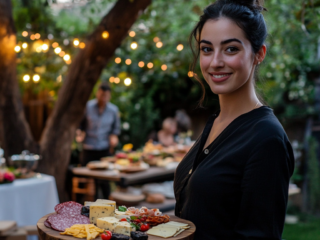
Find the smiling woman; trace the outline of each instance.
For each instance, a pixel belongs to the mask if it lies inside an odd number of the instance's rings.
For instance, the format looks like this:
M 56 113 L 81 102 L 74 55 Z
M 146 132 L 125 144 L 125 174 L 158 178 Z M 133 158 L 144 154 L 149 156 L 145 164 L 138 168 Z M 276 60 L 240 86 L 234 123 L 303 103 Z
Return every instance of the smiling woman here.
M 294 168 L 294 158 L 291 145 L 283 128 L 270 107 L 264 106 L 255 91 L 255 78 L 257 67 L 264 59 L 266 54 L 266 47 L 264 43 L 267 35 L 267 28 L 261 11 L 265 10 L 259 0 L 219 0 L 206 8 L 198 23 L 192 33 L 190 38 L 196 40 L 195 60 L 193 66 L 200 60 L 200 67 L 205 83 L 198 79 L 202 85 L 208 84 L 212 92 L 219 96 L 220 110 L 210 117 L 201 135 L 192 148 L 182 161 L 176 170 L 174 186 L 177 203 L 175 211 L 176 215 L 195 223 L 197 229 L 194 240 L 223 240 L 228 239 L 281 240 L 288 196 L 288 184 Z

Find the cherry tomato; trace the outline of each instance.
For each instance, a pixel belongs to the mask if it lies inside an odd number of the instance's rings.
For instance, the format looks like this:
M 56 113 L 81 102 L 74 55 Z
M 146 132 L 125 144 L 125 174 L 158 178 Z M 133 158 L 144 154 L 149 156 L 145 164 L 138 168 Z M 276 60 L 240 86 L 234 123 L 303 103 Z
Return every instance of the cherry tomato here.
M 127 219 L 125 218 L 123 218 L 119 221 L 121 222 L 125 221 L 126 223 Z
M 132 220 L 136 223 L 141 223 L 141 220 L 140 219 L 139 219 Z
M 142 224 L 140 228 L 140 231 L 144 232 L 148 230 L 149 230 L 150 227 L 149 224 L 145 223 L 147 224 Z
M 145 217 L 143 217 L 139 220 L 141 220 L 141 222 L 145 222 L 147 218 Z
M 105 231 L 105 232 L 101 234 L 101 236 L 102 240 L 110 240 L 112 236 L 112 232 L 110 231 Z

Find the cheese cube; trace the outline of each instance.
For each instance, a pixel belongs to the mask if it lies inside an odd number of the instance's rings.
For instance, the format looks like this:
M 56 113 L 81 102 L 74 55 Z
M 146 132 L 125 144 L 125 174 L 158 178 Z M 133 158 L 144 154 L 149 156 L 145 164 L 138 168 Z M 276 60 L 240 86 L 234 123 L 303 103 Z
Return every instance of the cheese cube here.
M 107 230 L 112 231 L 114 231 L 115 228 L 119 222 L 119 219 L 112 217 L 105 217 L 103 218 L 98 218 L 97 221 L 97 227 Z
M 116 202 L 111 200 L 103 199 L 98 199 L 97 198 L 96 203 L 102 203 L 110 205 L 113 205 L 115 208 L 116 210 Z
M 85 201 L 84 204 L 84 206 L 89 206 L 95 203 L 96 202 Z
M 90 205 L 90 211 L 89 216 L 90 222 L 96 224 L 98 218 L 107 217 L 113 217 L 114 215 L 115 210 L 115 206 L 111 205 L 108 205 L 97 203 Z
M 118 222 L 114 229 L 114 233 L 124 234 L 125 235 L 130 236 L 130 232 L 135 230 L 131 227 L 130 223 L 126 222 Z

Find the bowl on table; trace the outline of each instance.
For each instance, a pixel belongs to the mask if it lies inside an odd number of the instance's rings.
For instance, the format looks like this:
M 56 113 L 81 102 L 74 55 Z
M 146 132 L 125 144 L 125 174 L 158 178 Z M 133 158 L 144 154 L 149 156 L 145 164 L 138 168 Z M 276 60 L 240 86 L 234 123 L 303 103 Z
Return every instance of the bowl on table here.
M 39 155 L 30 153 L 29 151 L 25 150 L 20 154 L 13 155 L 9 157 L 9 164 L 13 167 L 17 169 L 21 169 L 25 171 L 26 172 L 34 171 L 36 168 L 38 164 L 38 162 L 41 158 Z

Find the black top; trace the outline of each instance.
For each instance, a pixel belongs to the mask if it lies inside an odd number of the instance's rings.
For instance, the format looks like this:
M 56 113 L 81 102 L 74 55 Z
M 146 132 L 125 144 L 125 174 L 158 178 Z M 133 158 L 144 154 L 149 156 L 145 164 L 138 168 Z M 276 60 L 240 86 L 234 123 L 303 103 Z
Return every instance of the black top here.
M 175 212 L 176 216 L 192 221 L 196 226 L 195 240 L 238 240 L 242 239 L 251 240 L 281 240 L 287 204 L 289 180 L 293 172 L 294 166 L 293 150 L 286 134 L 271 108 L 263 106 L 238 117 L 228 125 L 218 137 L 203 151 L 203 148 L 217 114 L 212 115 L 209 119 L 202 134 L 179 165 L 175 174 L 174 189 L 177 202 Z

